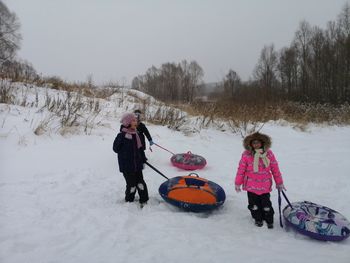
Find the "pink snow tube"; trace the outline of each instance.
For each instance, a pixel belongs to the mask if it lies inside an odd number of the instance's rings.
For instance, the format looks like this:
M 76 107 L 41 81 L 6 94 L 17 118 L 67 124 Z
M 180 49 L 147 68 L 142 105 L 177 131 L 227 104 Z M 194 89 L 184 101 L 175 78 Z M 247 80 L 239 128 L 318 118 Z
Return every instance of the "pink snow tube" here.
M 176 154 L 172 155 L 171 161 L 172 165 L 178 168 L 185 170 L 196 170 L 201 169 L 205 167 L 207 163 L 204 157 L 203 157 L 199 155 L 192 154 L 190 151 L 186 153 Z

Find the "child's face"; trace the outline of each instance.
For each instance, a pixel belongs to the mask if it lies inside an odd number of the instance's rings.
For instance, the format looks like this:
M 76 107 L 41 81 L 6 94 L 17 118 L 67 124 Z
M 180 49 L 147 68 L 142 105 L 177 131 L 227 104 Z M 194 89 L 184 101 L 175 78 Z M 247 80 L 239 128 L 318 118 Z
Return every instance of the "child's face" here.
M 135 117 L 130 124 L 130 128 L 132 129 L 136 129 L 138 124 L 137 120 Z
M 141 113 L 137 113 L 135 114 L 138 122 L 142 121 L 141 120 Z
M 261 141 L 257 140 L 255 140 L 251 142 L 253 149 L 258 149 L 262 148 L 262 144 Z

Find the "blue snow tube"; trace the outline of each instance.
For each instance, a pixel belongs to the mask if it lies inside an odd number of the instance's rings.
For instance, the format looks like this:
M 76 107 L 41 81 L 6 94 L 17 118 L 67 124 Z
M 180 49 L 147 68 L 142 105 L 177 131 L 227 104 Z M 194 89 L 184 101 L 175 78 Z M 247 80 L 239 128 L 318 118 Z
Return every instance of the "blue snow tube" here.
M 349 237 L 350 233 L 350 222 L 342 215 L 338 212 L 330 208 L 307 201 L 299 202 L 291 203 L 292 207 L 286 206 L 283 210 L 283 215 L 287 224 L 297 231 L 304 235 L 308 236 L 315 239 L 326 241 L 340 241 L 345 239 Z
M 187 176 L 180 176 L 172 178 L 168 180 L 161 184 L 159 188 L 159 192 L 163 199 L 167 202 L 171 204 L 187 211 L 198 212 L 203 212 L 207 211 L 212 210 L 220 206 L 224 203 L 226 196 L 224 191 L 222 187 L 217 184 L 213 182 L 200 177 L 197 175 L 193 173 Z M 196 175 L 195 177 L 191 175 Z

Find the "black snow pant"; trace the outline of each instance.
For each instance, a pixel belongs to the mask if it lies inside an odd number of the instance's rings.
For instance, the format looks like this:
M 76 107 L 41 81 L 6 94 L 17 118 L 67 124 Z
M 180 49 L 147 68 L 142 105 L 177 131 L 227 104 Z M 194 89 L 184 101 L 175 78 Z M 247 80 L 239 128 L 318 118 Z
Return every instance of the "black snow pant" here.
M 136 191 L 138 192 L 139 196 L 139 201 L 140 203 L 144 203 L 148 201 L 148 199 L 149 199 L 147 186 L 143 178 L 143 174 L 142 171 L 138 171 L 140 172 L 128 173 L 123 173 L 126 182 L 125 201 L 128 202 L 133 202 L 135 197 Z
M 274 217 L 274 212 L 271 201 L 270 200 L 270 194 L 268 193 L 260 195 L 251 192 L 247 192 L 248 196 L 248 204 L 249 202 L 248 208 L 250 211 L 253 218 L 257 221 L 261 221 L 265 220 L 267 224 L 273 224 Z

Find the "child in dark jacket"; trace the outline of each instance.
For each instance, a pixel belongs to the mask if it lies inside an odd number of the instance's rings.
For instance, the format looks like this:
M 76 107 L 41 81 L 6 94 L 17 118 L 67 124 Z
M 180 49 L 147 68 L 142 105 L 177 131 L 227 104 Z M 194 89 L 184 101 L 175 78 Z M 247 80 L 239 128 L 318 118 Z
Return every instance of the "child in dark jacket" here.
M 141 116 L 142 114 L 140 110 L 135 110 L 134 113 L 137 120 L 137 130 L 142 144 L 143 150 L 146 150 L 146 145 L 145 138 L 146 136 L 148 140 L 151 147 L 154 143 L 149 131 L 146 126 L 141 120 Z M 125 126 L 121 125 L 120 130 L 121 132 L 124 127 Z
M 149 200 L 147 186 L 144 180 L 142 171 L 144 167 L 144 164 L 147 160 L 144 151 L 142 143 L 139 135 L 137 131 L 137 120 L 136 115 L 129 113 L 123 115 L 121 122 L 122 123 L 122 127 L 120 132 L 115 139 L 113 145 L 113 151 L 118 154 L 118 158 L 119 170 L 123 175 L 126 181 L 125 202 L 133 202 L 135 197 L 136 191 L 138 192 L 140 198 L 139 201 L 141 205 L 145 204 Z
M 146 136 L 149 142 L 149 143 L 151 147 L 154 143 L 150 134 L 146 126 L 141 120 L 141 116 L 142 114 L 140 110 L 135 110 L 134 112 L 137 119 L 138 123 L 137 129 L 139 133 L 141 141 L 143 145 L 143 148 L 145 151 L 146 147 L 145 140 L 145 136 Z

